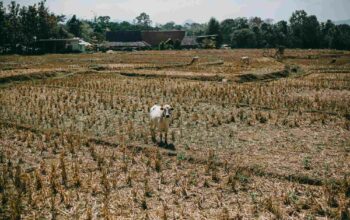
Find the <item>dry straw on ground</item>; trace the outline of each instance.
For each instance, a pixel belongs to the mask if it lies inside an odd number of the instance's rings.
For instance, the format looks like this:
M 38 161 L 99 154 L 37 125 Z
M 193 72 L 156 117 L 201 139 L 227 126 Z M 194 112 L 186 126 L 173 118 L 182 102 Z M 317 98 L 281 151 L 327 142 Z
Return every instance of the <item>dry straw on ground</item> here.
M 263 50 L 197 50 L 191 51 L 153 51 L 107 54 L 48 55 L 37 57 L 25 57 L 3 56 L 0 60 L 0 184 L 0 218 L 49 219 L 285 219 L 349 219 L 350 203 L 350 124 L 349 120 L 350 92 L 350 58 L 347 52 L 320 50 L 303 51 L 299 50 L 286 50 L 282 62 L 263 56 Z M 170 103 L 174 108 L 169 136 L 173 145 L 153 144 L 148 125 L 148 110 L 154 103 Z M 241 56 L 249 56 L 252 63 L 247 67 L 240 67 Z M 239 80 L 248 75 L 257 76 L 248 82 Z M 201 59 L 192 65 L 187 65 L 195 55 Z M 286 70 L 292 71 L 287 75 L 270 74 Z M 330 58 L 335 56 L 338 61 L 332 65 Z M 299 68 L 294 75 L 294 65 Z

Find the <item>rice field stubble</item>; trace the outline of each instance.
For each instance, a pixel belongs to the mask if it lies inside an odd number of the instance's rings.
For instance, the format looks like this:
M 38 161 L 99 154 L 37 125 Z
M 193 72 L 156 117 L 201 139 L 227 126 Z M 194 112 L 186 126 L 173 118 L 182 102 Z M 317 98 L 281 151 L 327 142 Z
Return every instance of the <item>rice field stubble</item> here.
M 191 51 L 153 51 L 106 54 L 89 54 L 28 56 L 0 56 L 0 124 L 0 198 L 1 202 L 0 215 L 6 219 L 21 217 L 25 219 L 41 218 L 62 219 L 304 219 L 349 219 L 350 203 L 350 89 L 350 58 L 347 52 L 320 50 L 287 50 L 284 62 L 278 62 L 271 58 L 262 56 L 263 50 L 195 50 Z M 152 143 L 148 123 L 148 109 L 155 103 L 170 103 L 174 108 L 169 136 L 170 145 Z M 241 66 L 240 56 L 250 56 L 251 66 Z M 199 56 L 199 62 L 188 66 L 193 56 Z M 329 63 L 335 56 L 338 61 L 334 64 Z

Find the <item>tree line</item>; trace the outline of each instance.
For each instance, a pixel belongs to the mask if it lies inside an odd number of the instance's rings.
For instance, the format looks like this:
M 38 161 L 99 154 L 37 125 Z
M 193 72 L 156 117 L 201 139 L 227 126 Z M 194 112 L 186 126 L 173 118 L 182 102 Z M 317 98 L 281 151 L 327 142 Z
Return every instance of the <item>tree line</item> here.
M 264 20 L 258 17 L 247 18 L 241 17 L 233 19 L 226 19 L 220 22 L 214 18 L 211 18 L 208 23 L 188 23 L 181 25 L 170 22 L 162 25 L 158 24 L 152 26 L 152 22 L 149 15 L 142 13 L 131 22 L 124 21 L 120 22 L 111 21 L 110 16 L 102 16 L 96 17 L 92 20 L 80 19 L 74 14 L 68 21 L 64 15 L 58 15 L 50 12 L 44 1 L 28 6 L 21 6 L 14 1 L 6 6 L 0 0 L 0 51 L 6 51 L 10 53 L 19 51 L 29 47 L 38 39 L 61 38 L 66 38 L 79 37 L 93 43 L 104 42 L 106 31 L 135 30 L 184 30 L 190 36 L 213 34 L 217 35 L 215 46 L 220 47 L 223 43 L 233 48 L 268 48 L 282 46 L 289 48 L 328 48 L 344 50 L 350 50 L 350 26 L 345 24 L 336 25 L 330 20 L 323 22 L 319 22 L 316 16 L 307 14 L 304 10 L 295 11 L 291 16 L 288 22 L 283 20 L 275 23 L 270 19 Z
M 288 22 L 283 20 L 276 23 L 273 23 L 268 20 L 263 21 L 260 17 L 254 17 L 249 19 L 245 18 L 227 19 L 218 24 L 218 22 L 214 19 L 209 20 L 209 26 L 218 26 L 215 32 L 221 36 L 219 40 L 220 40 L 234 48 L 265 48 L 281 46 L 292 48 L 302 48 L 306 49 L 327 48 L 343 50 L 350 50 L 350 26 L 346 24 L 336 25 L 330 20 L 320 23 L 315 15 L 308 15 L 304 10 L 298 10 L 293 13 Z

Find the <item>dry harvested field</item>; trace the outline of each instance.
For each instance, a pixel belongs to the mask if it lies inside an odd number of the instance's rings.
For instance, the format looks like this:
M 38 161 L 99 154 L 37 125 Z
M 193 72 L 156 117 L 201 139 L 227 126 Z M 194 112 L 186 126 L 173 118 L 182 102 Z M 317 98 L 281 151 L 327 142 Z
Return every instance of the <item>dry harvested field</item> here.
M 193 50 L 189 51 L 157 51 L 31 56 L 0 56 L 0 219 L 77 219 L 311 219 L 350 219 L 350 52 L 325 50 L 286 50 L 285 59 L 281 62 L 263 54 L 263 50 Z M 171 104 L 174 108 L 168 144 L 151 142 L 148 112 L 154 103 Z M 241 56 L 250 56 L 251 66 L 242 66 L 240 60 Z M 194 56 L 200 57 L 197 63 L 189 64 Z

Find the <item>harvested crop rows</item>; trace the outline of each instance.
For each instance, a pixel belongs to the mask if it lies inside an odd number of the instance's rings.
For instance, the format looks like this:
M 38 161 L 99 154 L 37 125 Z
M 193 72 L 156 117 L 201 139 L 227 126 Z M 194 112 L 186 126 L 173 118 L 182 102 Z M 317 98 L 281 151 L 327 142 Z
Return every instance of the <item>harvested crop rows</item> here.
M 25 56 L 0 56 L 0 200 L 0 217 L 20 216 L 25 219 L 43 218 L 60 219 L 272 219 L 339 219 L 349 217 L 350 207 L 350 60 L 348 52 L 321 50 L 286 50 L 286 60 L 278 62 L 272 58 L 263 56 L 263 50 L 195 50 L 191 51 L 153 51 L 104 54 Z M 156 103 L 171 104 L 174 108 L 169 136 L 169 145 L 151 142 L 148 113 L 150 107 Z M 251 66 L 240 64 L 240 56 L 250 56 Z M 191 58 L 199 56 L 199 62 L 189 65 Z M 272 74 L 280 71 L 287 71 L 286 75 Z

